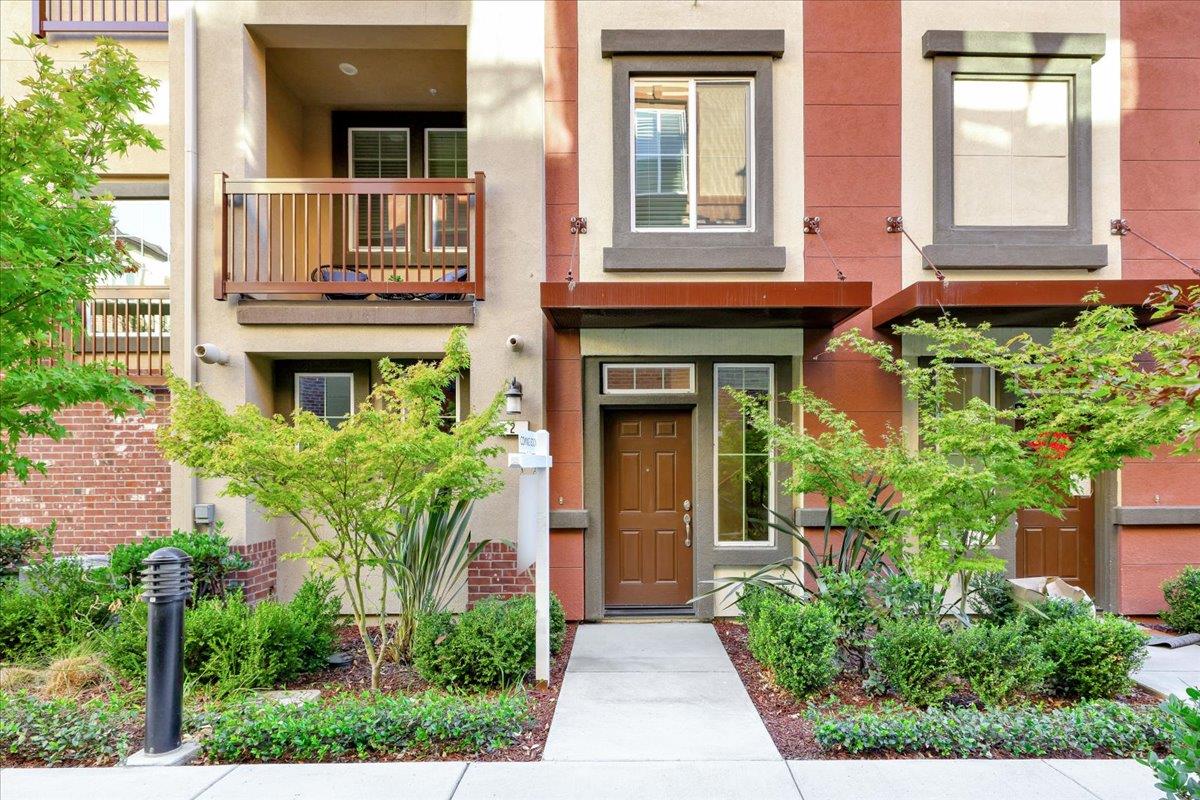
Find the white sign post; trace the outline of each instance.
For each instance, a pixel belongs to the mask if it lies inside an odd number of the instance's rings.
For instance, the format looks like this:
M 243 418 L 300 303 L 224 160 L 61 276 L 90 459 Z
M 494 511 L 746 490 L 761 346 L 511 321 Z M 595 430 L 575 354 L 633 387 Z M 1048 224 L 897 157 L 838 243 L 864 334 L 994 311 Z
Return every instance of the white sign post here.
M 520 467 L 518 506 L 517 569 L 522 572 L 531 565 L 535 565 L 535 677 L 539 683 L 548 684 L 550 679 L 549 534 L 549 470 L 552 465 L 552 458 L 549 453 L 549 433 L 545 430 L 518 433 L 518 452 L 509 455 L 509 467 Z

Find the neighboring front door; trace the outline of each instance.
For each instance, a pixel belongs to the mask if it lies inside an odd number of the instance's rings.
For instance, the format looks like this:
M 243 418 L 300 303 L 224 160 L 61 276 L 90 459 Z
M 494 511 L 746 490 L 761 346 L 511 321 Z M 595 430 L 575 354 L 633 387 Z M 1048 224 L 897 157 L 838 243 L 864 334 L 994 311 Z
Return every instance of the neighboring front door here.
M 692 437 L 690 412 L 674 410 L 615 411 L 606 415 L 604 429 L 604 500 L 605 606 L 682 606 L 694 595 L 691 529 L 692 501 Z
M 1074 496 L 1070 504 L 1061 509 L 1063 515 L 1061 519 L 1045 512 L 1029 509 L 1019 511 L 1016 547 L 1016 577 L 1057 576 L 1095 596 L 1094 499 L 1089 491 L 1088 496 Z

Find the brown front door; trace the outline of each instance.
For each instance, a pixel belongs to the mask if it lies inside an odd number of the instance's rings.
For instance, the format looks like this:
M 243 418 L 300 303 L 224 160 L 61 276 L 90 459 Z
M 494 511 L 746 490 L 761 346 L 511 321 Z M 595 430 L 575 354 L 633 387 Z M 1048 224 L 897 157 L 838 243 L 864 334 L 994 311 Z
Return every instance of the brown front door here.
M 1061 519 L 1040 511 L 1028 509 L 1019 512 L 1016 546 L 1016 577 L 1057 576 L 1095 596 L 1095 586 L 1094 497 L 1084 497 L 1072 497 L 1069 505 L 1063 507 Z
M 692 544 L 684 517 L 692 513 L 692 440 L 690 412 L 673 410 L 615 411 L 605 417 L 604 458 L 604 498 L 605 606 L 682 606 L 694 595 Z

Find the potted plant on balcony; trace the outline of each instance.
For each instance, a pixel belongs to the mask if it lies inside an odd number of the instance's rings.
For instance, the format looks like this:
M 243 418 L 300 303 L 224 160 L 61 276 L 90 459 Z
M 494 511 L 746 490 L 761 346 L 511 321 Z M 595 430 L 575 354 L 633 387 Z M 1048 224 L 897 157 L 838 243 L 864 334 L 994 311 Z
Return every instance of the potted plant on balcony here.
M 433 301 L 451 299 L 457 295 L 447 293 L 420 293 L 406 292 L 390 293 L 379 293 L 378 298 L 385 300 L 426 300 Z M 442 276 L 434 279 L 434 282 L 443 283 L 463 282 L 467 280 L 469 272 L 467 267 L 455 267 Z M 403 275 L 394 275 L 388 280 L 402 284 L 406 281 Z
M 314 269 L 310 275 L 310 280 L 317 282 L 329 282 L 333 283 L 350 282 L 365 282 L 369 280 L 369 276 L 365 271 L 353 267 L 324 265 Z M 368 298 L 368 294 L 327 294 L 323 295 L 328 300 L 342 299 L 359 300 Z

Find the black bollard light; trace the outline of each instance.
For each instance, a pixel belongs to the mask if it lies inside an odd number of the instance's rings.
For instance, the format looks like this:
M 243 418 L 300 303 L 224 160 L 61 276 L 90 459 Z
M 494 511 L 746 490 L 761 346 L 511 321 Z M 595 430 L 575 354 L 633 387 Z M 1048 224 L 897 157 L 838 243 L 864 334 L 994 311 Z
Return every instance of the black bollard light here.
M 145 559 L 143 573 L 144 599 L 148 605 L 146 728 L 143 752 L 148 756 L 162 755 L 180 749 L 181 742 L 183 673 L 182 663 L 184 632 L 184 609 L 191 590 L 190 556 L 179 548 L 165 547 L 155 551 Z

